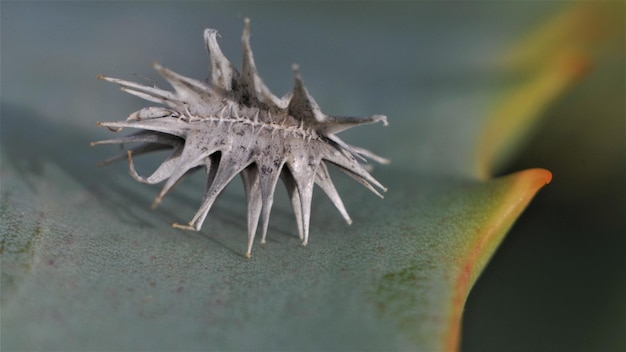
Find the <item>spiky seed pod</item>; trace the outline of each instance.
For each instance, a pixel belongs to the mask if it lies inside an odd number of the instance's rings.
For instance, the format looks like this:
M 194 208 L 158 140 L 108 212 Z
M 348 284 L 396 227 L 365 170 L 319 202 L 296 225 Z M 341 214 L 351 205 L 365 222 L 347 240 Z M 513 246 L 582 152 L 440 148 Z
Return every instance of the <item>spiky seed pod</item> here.
M 245 19 L 243 34 L 243 62 L 240 74 L 222 53 L 217 41 L 217 30 L 205 29 L 204 37 L 210 60 L 210 84 L 180 75 L 154 62 L 153 67 L 173 86 L 174 92 L 119 79 L 102 76 L 98 78 L 120 85 L 122 90 L 152 102 L 164 105 L 144 108 L 130 115 L 125 121 L 96 123 L 117 132 L 126 127 L 135 128 L 140 131 L 121 138 L 93 142 L 91 145 L 140 143 L 122 155 L 106 160 L 104 164 L 128 157 L 132 177 L 140 182 L 151 184 L 166 181 L 153 204 L 155 208 L 167 193 L 185 176 L 201 168 L 207 171 L 207 180 L 201 206 L 188 225 L 172 224 L 177 228 L 199 231 L 216 198 L 237 174 L 241 174 L 248 202 L 248 240 L 246 256 L 250 255 L 259 220 L 262 226 L 262 244 L 265 240 L 275 189 L 280 176 L 286 186 L 294 211 L 300 238 L 304 246 L 308 241 L 312 194 L 314 183 L 318 185 L 331 200 L 348 224 L 352 222 L 330 177 L 326 164 L 334 165 L 382 198 L 376 188 L 387 191 L 357 160 L 368 158 L 381 163 L 389 162 L 367 150 L 345 143 L 335 134 L 358 125 L 379 122 L 387 124 L 386 116 L 380 115 L 365 117 L 337 117 L 324 114 L 305 88 L 298 71 L 298 67 L 294 65 L 295 82 L 293 92 L 282 98 L 276 97 L 265 85 L 257 72 L 249 42 L 250 34 L 249 19 Z M 133 156 L 170 148 L 171 153 L 149 177 L 141 177 L 133 166 Z

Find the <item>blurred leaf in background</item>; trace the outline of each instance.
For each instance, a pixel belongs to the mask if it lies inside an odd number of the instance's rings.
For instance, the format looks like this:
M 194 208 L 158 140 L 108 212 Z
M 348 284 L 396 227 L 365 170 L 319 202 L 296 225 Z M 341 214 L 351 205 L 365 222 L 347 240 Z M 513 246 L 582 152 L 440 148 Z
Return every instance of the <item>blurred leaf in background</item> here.
M 535 123 L 535 132 L 525 138 L 523 152 L 514 158 L 500 163 L 495 172 L 500 175 L 528 167 L 544 167 L 553 171 L 555 181 L 539 195 L 508 236 L 469 297 L 464 320 L 463 351 L 626 351 L 626 216 L 626 197 L 624 183 L 626 179 L 626 50 L 624 2 L 577 2 L 534 31 L 506 56 L 505 64 L 515 70 L 525 72 L 534 68 L 553 66 L 552 75 L 560 69 L 585 69 L 572 86 L 544 112 L 542 120 Z

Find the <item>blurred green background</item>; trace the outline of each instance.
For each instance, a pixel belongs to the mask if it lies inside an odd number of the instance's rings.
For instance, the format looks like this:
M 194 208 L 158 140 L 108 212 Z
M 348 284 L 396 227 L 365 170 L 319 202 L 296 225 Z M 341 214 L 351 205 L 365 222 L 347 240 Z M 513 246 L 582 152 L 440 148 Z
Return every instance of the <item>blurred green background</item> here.
M 241 57 L 239 38 L 243 16 L 252 18 L 252 44 L 260 74 L 277 96 L 291 89 L 290 65 L 297 61 L 307 86 L 325 111 L 336 115 L 386 113 L 392 126 L 385 132 L 372 129 L 346 134 L 353 144 L 370 146 L 369 140 L 393 136 L 393 142 L 377 142 L 376 153 L 393 156 L 394 165 L 412 164 L 423 173 L 448 174 L 466 173 L 471 162 L 472 131 L 451 132 L 470 114 L 488 114 L 502 87 L 516 77 L 501 67 L 499 60 L 512 44 L 575 3 L 566 2 L 310 2 L 298 3 L 276 2 L 4 2 L 0 3 L 2 114 L 0 124 L 3 146 L 20 160 L 7 160 L 3 151 L 3 169 L 8 161 L 30 174 L 40 174 L 45 160 L 51 158 L 64 169 L 81 164 L 86 171 L 75 179 L 88 188 L 105 179 L 93 176 L 124 174 L 124 164 L 107 171 L 97 170 L 94 163 L 111 154 L 111 149 L 86 149 L 81 158 L 67 157 L 62 133 L 56 143 L 46 143 L 43 151 L 25 147 L 46 139 L 46 132 L 68 129 L 85 137 L 72 145 L 109 137 L 107 130 L 95 128 L 95 121 L 120 119 L 146 104 L 95 79 L 97 73 L 139 81 L 144 77 L 156 78 L 149 65 L 154 60 L 180 73 L 197 78 L 207 77 L 207 61 L 201 35 L 206 26 L 220 30 L 222 49 L 236 66 Z M 605 2 L 617 18 L 620 31 L 600 43 L 605 51 L 592 58 L 589 71 L 546 111 L 521 153 L 498 169 L 497 175 L 533 167 L 544 167 L 554 173 L 553 182 L 541 192 L 514 227 L 470 294 L 463 322 L 462 351 L 626 351 L 626 214 L 625 73 L 624 3 Z M 443 133 L 457 137 L 469 147 L 465 151 L 446 147 L 446 139 L 408 154 L 416 140 Z M 15 152 L 24 143 L 23 154 Z
M 621 29 L 612 40 L 612 44 L 604 43 L 605 52 L 593 59 L 588 72 L 546 111 L 536 131 L 526 143 L 523 153 L 501 167 L 498 175 L 530 167 L 543 167 L 553 171 L 553 182 L 540 192 L 507 237 L 474 288 L 467 302 L 463 338 L 463 351 L 626 351 L 626 107 L 626 71 L 624 5 L 614 8 L 621 21 Z M 584 28 L 590 32 L 595 28 Z

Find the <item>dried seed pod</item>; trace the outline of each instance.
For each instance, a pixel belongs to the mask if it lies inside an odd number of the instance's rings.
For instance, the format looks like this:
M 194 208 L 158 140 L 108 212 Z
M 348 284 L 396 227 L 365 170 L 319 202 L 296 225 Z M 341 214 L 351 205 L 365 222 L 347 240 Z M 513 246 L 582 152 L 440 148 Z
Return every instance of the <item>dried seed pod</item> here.
M 240 74 L 223 54 L 217 42 L 217 30 L 205 29 L 204 37 L 210 58 L 211 78 L 210 84 L 180 75 L 155 63 L 153 67 L 173 86 L 174 92 L 119 79 L 102 76 L 98 78 L 120 85 L 122 90 L 152 102 L 164 105 L 144 108 L 132 114 L 125 121 L 97 123 L 117 132 L 125 127 L 140 129 L 136 133 L 120 138 L 93 142 L 91 145 L 140 143 L 124 154 L 105 161 L 107 163 L 128 157 L 131 176 L 140 182 L 152 184 L 166 181 L 153 204 L 155 208 L 167 193 L 185 176 L 204 167 L 207 173 L 207 182 L 200 208 L 188 225 L 172 224 L 177 228 L 199 231 L 216 198 L 237 174 L 241 174 L 248 202 L 248 242 L 246 256 L 250 255 L 259 220 L 262 227 L 262 243 L 265 242 L 274 193 L 279 177 L 283 180 L 292 203 L 302 244 L 307 245 L 313 187 L 315 183 L 326 193 L 348 224 L 352 222 L 330 177 L 326 164 L 334 165 L 382 198 L 376 188 L 387 191 L 357 160 L 368 158 L 381 163 L 389 162 L 367 150 L 344 143 L 336 134 L 357 125 L 379 122 L 387 124 L 386 116 L 380 115 L 365 117 L 337 117 L 324 114 L 305 88 L 298 71 L 298 67 L 294 65 L 295 82 L 293 92 L 282 98 L 276 97 L 264 84 L 257 72 L 249 42 L 250 34 L 249 19 L 245 19 L 243 37 L 243 64 Z M 172 152 L 150 176 L 142 177 L 134 169 L 133 156 L 167 148 Z

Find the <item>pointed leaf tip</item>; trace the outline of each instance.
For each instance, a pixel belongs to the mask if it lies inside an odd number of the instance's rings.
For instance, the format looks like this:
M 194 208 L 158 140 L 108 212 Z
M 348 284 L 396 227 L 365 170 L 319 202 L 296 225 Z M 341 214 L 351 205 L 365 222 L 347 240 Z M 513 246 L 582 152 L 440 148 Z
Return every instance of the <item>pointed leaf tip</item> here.
M 552 176 L 551 172 L 544 169 L 536 168 L 521 171 L 486 182 L 486 187 L 499 193 L 497 205 L 484 215 L 488 215 L 483 225 L 475 231 L 471 231 L 465 239 L 466 245 L 459 248 L 459 252 L 454 255 L 459 260 L 456 264 L 457 271 L 453 289 L 454 294 L 450 297 L 451 308 L 449 326 L 443 342 L 446 351 L 454 351 L 458 350 L 463 308 L 468 295 L 472 287 L 510 228 L 537 193 L 543 186 L 551 182 Z

